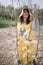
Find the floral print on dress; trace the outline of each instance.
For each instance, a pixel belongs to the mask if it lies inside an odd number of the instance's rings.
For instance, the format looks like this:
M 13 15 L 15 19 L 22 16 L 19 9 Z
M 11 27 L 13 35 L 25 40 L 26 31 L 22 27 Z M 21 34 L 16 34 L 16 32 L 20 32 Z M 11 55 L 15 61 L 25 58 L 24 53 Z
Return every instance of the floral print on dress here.
M 31 30 L 26 30 L 26 29 L 22 27 L 21 29 L 20 27 L 20 36 L 23 37 L 28 38 L 29 34 L 29 31 Z

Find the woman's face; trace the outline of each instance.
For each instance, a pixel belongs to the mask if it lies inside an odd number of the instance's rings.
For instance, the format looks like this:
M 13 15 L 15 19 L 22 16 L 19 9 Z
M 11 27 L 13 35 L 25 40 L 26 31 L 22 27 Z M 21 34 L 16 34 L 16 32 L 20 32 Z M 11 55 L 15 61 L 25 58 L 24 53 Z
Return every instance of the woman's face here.
M 27 11 L 25 9 L 24 11 L 23 18 L 26 19 L 27 19 L 29 15 Z

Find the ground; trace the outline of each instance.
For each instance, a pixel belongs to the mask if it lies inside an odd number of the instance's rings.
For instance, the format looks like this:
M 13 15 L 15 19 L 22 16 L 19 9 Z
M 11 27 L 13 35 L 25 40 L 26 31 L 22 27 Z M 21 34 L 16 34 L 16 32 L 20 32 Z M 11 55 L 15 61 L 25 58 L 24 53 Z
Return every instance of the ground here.
M 0 65 L 17 65 L 17 62 L 16 53 L 17 55 L 16 50 L 16 27 L 11 27 L 10 29 L 8 28 L 0 28 Z M 40 62 L 40 65 L 42 65 L 43 63 L 43 57 L 42 59 L 43 56 L 43 26 L 40 26 L 40 35 L 39 39 L 41 39 L 39 41 L 38 50 L 42 50 L 42 51 L 38 51 L 38 58 L 39 56 L 38 62 Z M 38 31 L 34 31 L 33 29 L 33 34 L 36 40 L 37 39 L 38 41 L 38 36 L 39 32 Z M 10 32 L 10 33 L 9 34 L 9 32 Z

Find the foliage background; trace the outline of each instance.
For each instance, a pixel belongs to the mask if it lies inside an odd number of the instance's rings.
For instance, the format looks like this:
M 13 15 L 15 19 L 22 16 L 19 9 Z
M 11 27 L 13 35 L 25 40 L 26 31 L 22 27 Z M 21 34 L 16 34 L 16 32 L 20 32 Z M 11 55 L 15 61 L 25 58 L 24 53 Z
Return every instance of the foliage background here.
M 11 26 L 15 26 L 16 24 L 19 20 L 20 19 L 18 19 L 21 12 L 21 10 L 22 8 L 15 9 L 11 6 L 10 5 L 6 7 L 2 5 L 0 5 L 0 28 L 5 27 L 7 27 L 11 25 Z M 39 19 L 41 23 L 40 23 L 42 26 L 43 22 L 43 9 L 39 9 Z

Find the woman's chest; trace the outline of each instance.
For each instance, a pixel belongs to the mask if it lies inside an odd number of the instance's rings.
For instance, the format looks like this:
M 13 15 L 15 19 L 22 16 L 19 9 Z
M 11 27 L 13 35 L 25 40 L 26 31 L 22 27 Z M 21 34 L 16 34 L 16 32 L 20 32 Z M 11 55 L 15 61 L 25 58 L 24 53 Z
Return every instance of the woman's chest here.
M 19 25 L 18 29 L 21 30 L 25 31 L 26 30 L 30 30 L 30 25 L 22 24 L 23 25 Z
M 21 37 L 28 37 L 29 35 L 30 30 L 30 26 L 29 25 L 21 24 L 23 25 L 19 26 L 19 31 L 17 32 L 19 32 Z

